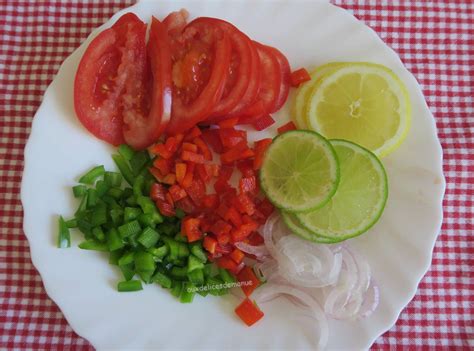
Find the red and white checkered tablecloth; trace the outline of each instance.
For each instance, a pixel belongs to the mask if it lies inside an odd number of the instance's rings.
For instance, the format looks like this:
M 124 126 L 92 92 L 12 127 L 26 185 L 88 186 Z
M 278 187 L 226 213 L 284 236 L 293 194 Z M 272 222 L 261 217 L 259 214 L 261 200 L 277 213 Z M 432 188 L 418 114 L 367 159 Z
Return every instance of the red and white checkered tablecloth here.
M 335 0 L 334 3 L 345 8 L 370 26 L 398 53 L 407 67 L 420 82 L 429 105 L 436 119 L 439 135 L 444 151 L 444 168 L 447 184 L 444 206 L 444 223 L 436 245 L 431 268 L 419 286 L 417 295 L 403 312 L 395 326 L 376 341 L 372 349 L 474 349 L 474 204 L 474 0 L 447 0 L 443 1 Z M 46 296 L 40 276 L 31 262 L 28 244 L 22 229 L 22 209 L 20 199 L 20 188 L 23 166 L 23 150 L 30 132 L 32 119 L 48 85 L 54 77 L 61 63 L 87 36 L 91 30 L 105 22 L 118 10 L 132 4 L 133 0 L 99 1 L 54 1 L 0 0 L 0 286 L 0 349 L 16 350 L 31 349 L 93 349 L 87 341 L 75 334 L 56 305 Z

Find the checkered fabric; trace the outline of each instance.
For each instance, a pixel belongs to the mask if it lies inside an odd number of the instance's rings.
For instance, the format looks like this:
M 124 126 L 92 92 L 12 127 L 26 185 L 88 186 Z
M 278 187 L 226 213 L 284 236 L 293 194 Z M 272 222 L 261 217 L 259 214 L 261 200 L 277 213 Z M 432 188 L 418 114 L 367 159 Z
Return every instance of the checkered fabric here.
M 474 253 L 474 45 L 474 0 L 417 1 L 361 0 L 334 0 L 336 4 L 345 8 L 374 29 L 386 43 L 398 52 L 404 63 L 420 82 L 429 105 L 436 119 L 439 135 L 444 151 L 444 168 L 447 184 L 444 206 L 444 223 L 436 245 L 431 268 L 419 286 L 417 295 L 402 313 L 396 325 L 377 340 L 372 349 L 474 349 L 473 315 L 474 295 L 473 263 Z M 54 1 L 0 0 L 0 286 L 0 349 L 18 350 L 29 349 L 70 349 L 74 350 L 93 349 L 88 342 L 74 333 L 58 308 L 46 295 L 40 276 L 31 262 L 28 244 L 22 230 L 22 209 L 20 201 L 20 187 L 23 165 L 23 150 L 29 134 L 33 117 L 45 90 L 55 75 L 61 63 L 87 36 L 93 29 L 106 21 L 118 10 L 132 4 L 132 0 L 74 2 L 70 1 Z

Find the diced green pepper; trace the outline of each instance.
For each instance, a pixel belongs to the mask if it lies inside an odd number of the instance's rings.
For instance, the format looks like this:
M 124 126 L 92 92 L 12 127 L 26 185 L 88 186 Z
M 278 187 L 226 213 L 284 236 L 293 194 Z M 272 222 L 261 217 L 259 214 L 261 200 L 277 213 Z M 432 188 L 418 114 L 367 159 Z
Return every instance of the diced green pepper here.
M 118 149 L 119 154 L 125 159 L 129 161 L 131 160 L 135 153 L 135 151 L 129 146 L 125 144 L 121 144 Z
M 87 240 L 79 244 L 79 248 L 86 250 L 90 250 L 101 251 L 105 252 L 109 251 L 106 243 L 99 242 L 96 240 L 90 239 L 92 240 Z
M 160 236 L 159 235 L 155 230 L 149 227 L 146 227 L 138 237 L 136 240 L 146 248 L 150 248 L 155 245 L 158 241 Z
M 125 280 L 127 281 L 123 281 L 119 282 L 117 288 L 119 292 L 131 292 L 136 291 L 143 290 L 143 288 L 140 280 Z
M 57 247 L 60 248 L 67 248 L 71 246 L 71 242 L 70 233 L 67 225 L 62 216 L 60 216 L 58 222 L 58 234 Z
M 79 183 L 86 184 L 90 185 L 94 183 L 95 180 L 99 177 L 104 175 L 105 171 L 105 169 L 103 165 L 102 165 L 95 167 L 90 170 L 79 179 Z
M 85 195 L 86 194 L 88 189 L 87 186 L 83 185 L 77 185 L 72 188 L 74 196 L 74 197 L 79 198 Z

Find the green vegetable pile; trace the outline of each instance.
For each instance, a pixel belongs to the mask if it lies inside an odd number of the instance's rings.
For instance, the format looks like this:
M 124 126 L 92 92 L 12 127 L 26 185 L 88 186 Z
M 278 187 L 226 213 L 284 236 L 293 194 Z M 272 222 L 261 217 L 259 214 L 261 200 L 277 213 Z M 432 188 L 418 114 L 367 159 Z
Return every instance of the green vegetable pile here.
M 82 249 L 109 252 L 109 264 L 118 266 L 123 276 L 123 281 L 118 282 L 117 290 L 121 292 L 143 290 L 142 281 L 146 284 L 156 283 L 168 290 L 183 303 L 192 302 L 196 292 L 203 296 L 210 294 L 216 296 L 228 293 L 227 283 L 234 283 L 235 279 L 227 270 L 218 268 L 207 260 L 207 256 L 202 247 L 202 241 L 188 243 L 186 238 L 180 233 L 181 220 L 184 216 L 183 211 L 177 210 L 175 218 L 162 216 L 149 196 L 151 186 L 155 181 L 148 171 L 152 161 L 146 151 L 136 152 L 126 145 L 121 145 L 118 154 L 111 156 L 121 173 L 105 171 L 104 166 L 96 166 L 79 179 L 79 184 L 72 188 L 74 196 L 81 201 L 73 219 L 66 221 L 60 215 L 59 223 L 58 248 L 71 247 L 71 242 L 69 229 L 76 228 L 83 233 L 85 239 L 78 247 Z

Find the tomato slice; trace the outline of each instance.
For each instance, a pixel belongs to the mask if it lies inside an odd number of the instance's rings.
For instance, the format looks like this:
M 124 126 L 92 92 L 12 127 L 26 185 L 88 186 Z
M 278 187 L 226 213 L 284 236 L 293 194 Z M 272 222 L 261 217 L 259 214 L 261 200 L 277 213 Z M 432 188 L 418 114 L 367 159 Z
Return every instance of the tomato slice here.
M 166 133 L 176 134 L 187 130 L 209 117 L 222 96 L 228 74 L 231 57 L 231 45 L 229 37 L 220 27 L 212 25 L 194 26 L 190 23 L 182 32 L 180 40 L 175 41 L 172 54 L 173 60 L 172 76 L 173 84 L 173 93 L 172 116 Z
M 163 23 L 152 17 L 149 41 L 147 49 L 148 53 L 149 67 L 147 63 L 145 46 L 141 51 L 137 52 L 135 64 L 129 66 L 125 91 L 122 97 L 123 111 L 123 133 L 126 143 L 136 149 L 143 149 L 156 142 L 165 129 L 170 119 L 172 91 L 171 84 L 171 61 L 170 50 L 166 28 Z M 151 87 L 151 95 L 147 94 L 149 84 Z M 152 82 L 147 82 L 148 77 L 152 78 Z
M 241 113 L 241 117 L 253 117 L 257 118 L 272 111 L 275 111 L 275 107 L 278 101 L 282 79 L 282 75 L 279 62 L 270 47 L 266 46 L 254 41 L 253 42 L 257 49 L 260 61 L 260 68 L 261 78 L 260 85 L 256 99 L 256 100 Z
M 282 107 L 286 101 L 288 97 L 290 86 L 291 75 L 290 66 L 287 58 L 278 50 L 276 48 L 267 46 L 267 47 L 272 53 L 277 60 L 279 64 L 281 76 L 281 80 L 278 97 L 277 98 L 273 109 L 268 112 L 271 113 L 278 111 Z
M 142 52 L 145 48 L 145 41 L 146 25 L 134 15 L 128 13 L 110 28 L 103 31 L 89 44 L 79 64 L 74 83 L 74 104 L 76 115 L 83 125 L 94 135 L 98 138 L 114 145 L 118 145 L 124 142 L 122 131 L 122 119 L 120 98 L 127 82 L 127 67 L 136 62 L 130 62 L 130 56 L 121 54 L 125 50 L 130 50 L 136 52 Z
M 252 69 L 252 51 L 253 47 L 250 39 L 233 25 L 223 20 L 205 17 L 199 17 L 190 23 L 188 27 L 213 26 L 219 26 L 229 36 L 231 43 L 232 50 L 228 76 L 224 89 L 222 97 L 218 104 L 214 108 L 211 114 L 210 119 L 224 116 L 230 112 L 239 102 L 245 93 L 251 79 Z

